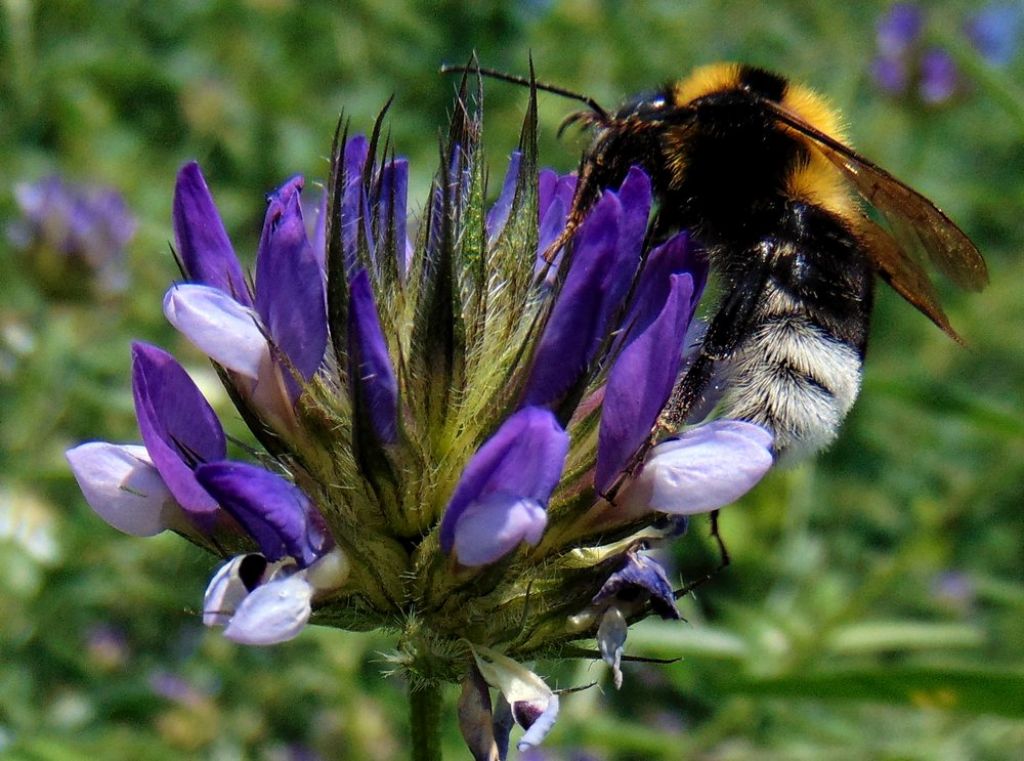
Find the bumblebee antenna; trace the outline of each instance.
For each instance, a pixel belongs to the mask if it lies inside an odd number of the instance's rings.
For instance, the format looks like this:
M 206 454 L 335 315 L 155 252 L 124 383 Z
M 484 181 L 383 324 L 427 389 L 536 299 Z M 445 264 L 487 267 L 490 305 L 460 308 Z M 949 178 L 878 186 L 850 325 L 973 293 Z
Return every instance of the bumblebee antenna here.
M 582 102 L 586 105 L 602 119 L 607 119 L 607 112 L 592 98 L 558 86 L 538 81 L 532 81 L 528 78 L 492 69 L 472 66 L 455 66 L 444 64 L 440 70 L 442 74 L 455 73 L 476 73 L 483 76 L 527 87 L 534 87 L 539 90 Z

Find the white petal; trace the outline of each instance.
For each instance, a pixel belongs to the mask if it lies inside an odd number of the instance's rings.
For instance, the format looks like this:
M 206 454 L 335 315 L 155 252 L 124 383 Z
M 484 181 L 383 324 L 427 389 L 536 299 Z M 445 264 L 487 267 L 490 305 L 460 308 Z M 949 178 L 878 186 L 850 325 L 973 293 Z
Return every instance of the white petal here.
M 350 562 L 344 552 L 337 545 L 329 552 L 318 559 L 305 570 L 306 579 L 316 592 L 328 592 L 336 590 L 342 587 L 348 578 L 351 568 Z
M 313 589 L 303 573 L 296 573 L 286 578 L 273 580 L 255 589 L 244 599 L 224 631 L 225 637 L 241 644 L 256 645 L 272 645 L 292 639 L 298 635 L 305 626 L 311 614 L 311 600 Z
M 771 434 L 759 426 L 739 421 L 713 421 L 685 433 L 678 439 L 654 447 L 637 481 L 638 493 L 648 493 L 648 506 L 652 509 L 680 515 L 687 515 L 711 511 L 733 502 L 754 486 L 772 466 Z
M 184 526 L 187 520 L 155 468 L 144 445 L 118 445 L 105 442 L 89 442 L 67 451 L 66 455 L 73 473 L 90 507 L 109 524 L 120 531 L 137 536 L 152 536 L 166 529 Z
M 259 326 L 259 318 L 255 311 L 240 304 L 221 290 L 199 284 L 180 284 L 169 289 L 164 300 L 164 312 L 169 322 L 190 340 L 200 350 L 220 365 L 254 380 L 258 378 L 261 364 L 269 353 L 269 345 Z
M 242 564 L 246 562 L 250 555 L 241 555 L 233 558 L 219 568 L 210 582 L 204 595 L 203 614 L 203 621 L 206 626 L 226 626 L 240 605 L 249 594 L 250 590 L 240 573 Z M 264 560 L 264 571 L 266 565 Z

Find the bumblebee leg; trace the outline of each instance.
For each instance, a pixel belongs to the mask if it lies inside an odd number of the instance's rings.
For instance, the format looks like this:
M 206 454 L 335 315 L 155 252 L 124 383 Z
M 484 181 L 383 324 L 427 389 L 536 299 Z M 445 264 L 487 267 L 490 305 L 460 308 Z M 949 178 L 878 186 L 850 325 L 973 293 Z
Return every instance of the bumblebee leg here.
M 677 382 L 658 420 L 656 430 L 674 433 L 680 430 L 686 422 L 692 410 L 701 399 L 712 377 L 716 361 L 728 359 L 747 334 L 760 301 L 768 275 L 767 269 L 761 267 L 731 287 L 728 295 L 718 309 L 708 329 L 698 355 L 689 369 Z

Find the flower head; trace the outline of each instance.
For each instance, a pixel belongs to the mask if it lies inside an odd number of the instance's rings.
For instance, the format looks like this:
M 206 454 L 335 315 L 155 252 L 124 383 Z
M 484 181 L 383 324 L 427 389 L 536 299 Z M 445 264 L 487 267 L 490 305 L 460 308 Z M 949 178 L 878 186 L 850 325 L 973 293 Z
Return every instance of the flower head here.
M 232 399 L 266 453 L 254 464 L 233 460 L 217 418 L 183 368 L 163 350 L 137 343 L 133 351 L 133 385 L 143 445 L 84 444 L 67 455 L 93 509 L 119 529 L 143 535 L 170 528 L 225 558 L 206 591 L 203 620 L 243 644 L 272 644 L 296 636 L 310 620 L 353 629 L 380 627 L 404 632 L 393 660 L 416 686 L 461 681 L 460 723 L 475 758 L 503 757 L 514 722 L 524 727 L 520 749 L 539 744 L 557 718 L 561 696 L 520 661 L 546 656 L 577 640 L 595 637 L 619 684 L 627 625 L 648 615 L 677 618 L 672 587 L 662 568 L 642 553 L 651 542 L 672 538 L 686 515 L 722 508 L 755 484 L 772 464 L 770 434 L 748 423 L 717 421 L 665 436 L 655 424 L 686 364 L 685 340 L 707 277 L 707 261 L 684 231 L 651 247 L 646 242 L 652 199 L 651 179 L 638 168 L 604 193 L 572 241 L 548 262 L 541 255 L 564 227 L 576 179 L 537 169 L 532 104 L 520 149 L 513 154 L 497 203 L 486 212 L 480 117 L 458 107 L 413 245 L 407 216 L 408 165 L 381 142 L 379 122 L 369 139 L 338 131 L 325 203 L 311 226 L 302 211 L 302 178 L 292 178 L 270 195 L 252 281 L 239 262 L 198 164 L 185 165 L 178 177 L 172 223 L 186 281 L 172 286 L 163 301 L 166 317 L 216 364 Z

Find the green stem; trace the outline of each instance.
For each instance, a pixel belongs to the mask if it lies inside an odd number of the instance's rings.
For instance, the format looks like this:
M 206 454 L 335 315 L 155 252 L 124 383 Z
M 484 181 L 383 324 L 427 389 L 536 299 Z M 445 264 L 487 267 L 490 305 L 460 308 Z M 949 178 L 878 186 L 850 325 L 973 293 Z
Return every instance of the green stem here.
M 442 694 L 440 685 L 427 686 L 418 685 L 414 688 L 410 683 L 409 688 L 409 697 L 411 724 L 411 761 L 442 761 L 440 726 Z

